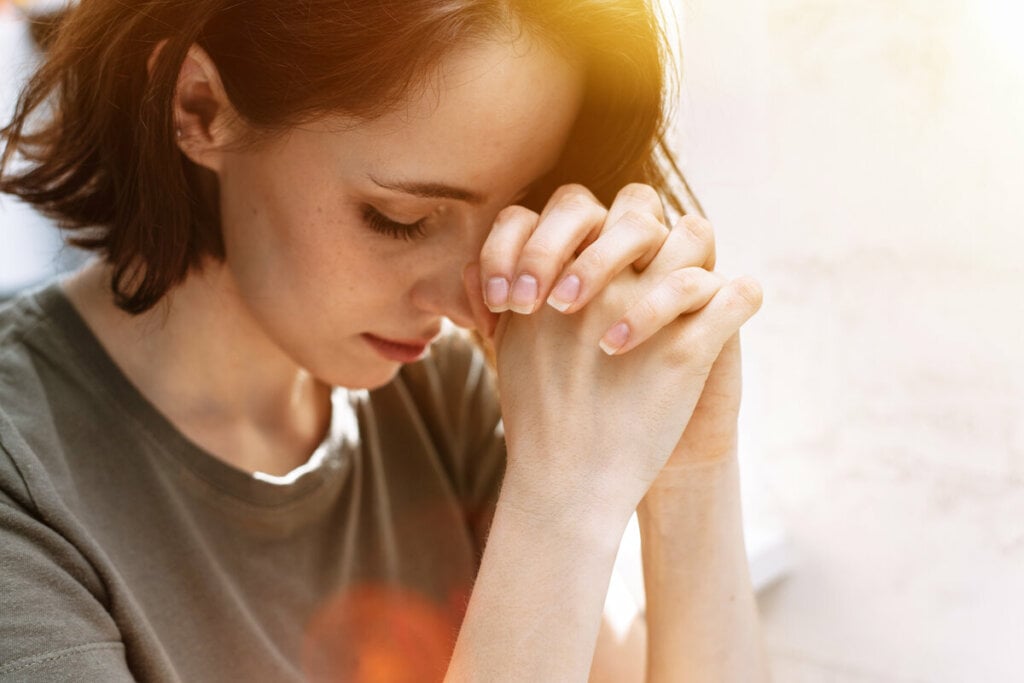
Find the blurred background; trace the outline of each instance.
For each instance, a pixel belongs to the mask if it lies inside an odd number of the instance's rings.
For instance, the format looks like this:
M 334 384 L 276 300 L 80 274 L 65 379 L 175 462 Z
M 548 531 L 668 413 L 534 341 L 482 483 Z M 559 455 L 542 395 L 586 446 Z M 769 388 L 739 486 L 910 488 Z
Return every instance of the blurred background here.
M 727 275 L 751 274 L 765 287 L 765 306 L 743 329 L 745 391 L 740 440 L 748 547 L 776 682 L 1007 682 L 1024 680 L 1024 265 L 1024 2 L 1006 0 L 664 0 L 679 27 L 683 48 L 683 78 L 675 138 L 688 180 L 717 230 L 718 269 Z M 0 196 L 0 297 L 79 264 L 82 254 L 61 246 L 55 229 L 9 197 Z M 27 28 L 7 2 L 0 0 L 0 112 L 6 122 L 18 85 L 33 63 Z M 627 533 L 609 598 L 641 597 L 634 526 Z
M 793 566 L 786 576 L 759 594 L 765 632 L 778 682 L 1024 682 L 1024 120 L 1024 2 L 1007 0 L 672 0 L 682 26 L 683 82 L 677 141 L 689 180 L 717 231 L 718 269 L 730 276 L 749 273 L 763 283 L 766 303 L 743 329 L 745 383 L 741 439 L 748 525 L 765 514 L 782 521 Z
M 57 273 L 72 269 L 85 260 L 85 254 L 77 249 L 63 246 L 58 232 L 50 223 L 17 199 L 0 193 L 0 301 Z M 0 112 L 0 128 L 8 123 L 13 112 L 19 89 L 37 64 L 39 59 L 37 41 L 45 41 L 50 24 L 48 19 L 64 6 L 64 0 L 0 0 Z M 33 26 L 26 20 L 26 15 L 38 20 Z

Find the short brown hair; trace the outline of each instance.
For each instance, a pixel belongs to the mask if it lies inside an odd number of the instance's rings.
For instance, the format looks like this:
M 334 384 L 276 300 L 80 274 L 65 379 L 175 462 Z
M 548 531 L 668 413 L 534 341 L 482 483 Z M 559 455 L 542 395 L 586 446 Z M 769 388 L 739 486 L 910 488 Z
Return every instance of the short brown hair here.
M 677 213 L 702 212 L 665 141 L 674 72 L 665 34 L 650 0 L 299 0 L 283 4 L 275 0 L 88 0 L 67 11 L 50 43 L 46 59 L 21 93 L 12 121 L 0 131 L 7 143 L 0 162 L 0 191 L 18 196 L 75 233 L 67 242 L 100 253 L 114 267 L 111 285 L 118 306 L 131 314 L 147 311 L 206 257 L 225 258 L 217 205 L 202 191 L 201 174 L 210 173 L 190 161 L 175 145 L 172 105 L 178 74 L 190 45 L 199 44 L 216 64 L 231 104 L 257 136 L 271 136 L 323 114 L 342 113 L 369 121 L 402 99 L 455 45 L 495 35 L 500 29 L 529 30 L 585 63 L 587 81 L 583 105 L 560 162 L 524 204 L 538 211 L 552 190 L 566 182 L 584 183 L 606 205 L 628 182 L 650 183 Z M 36 130 L 28 130 L 29 118 L 52 99 L 52 113 Z M 22 171 L 5 174 L 16 152 L 29 163 Z M 149 75 L 146 64 L 157 43 L 166 40 Z

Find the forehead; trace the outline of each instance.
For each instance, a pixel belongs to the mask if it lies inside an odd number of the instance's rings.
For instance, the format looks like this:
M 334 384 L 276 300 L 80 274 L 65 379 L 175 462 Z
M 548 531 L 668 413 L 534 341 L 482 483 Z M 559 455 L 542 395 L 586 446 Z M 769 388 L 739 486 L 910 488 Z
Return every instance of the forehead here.
M 554 165 L 570 131 L 582 98 L 583 78 L 579 68 L 536 39 L 523 34 L 515 40 L 501 39 L 464 47 L 448 55 L 422 87 L 414 88 L 404 103 L 379 119 L 349 127 L 337 144 L 344 146 L 344 156 L 367 172 L 394 178 L 396 174 L 413 179 L 423 178 L 472 187 L 487 194 L 508 191 L 510 185 L 528 183 Z

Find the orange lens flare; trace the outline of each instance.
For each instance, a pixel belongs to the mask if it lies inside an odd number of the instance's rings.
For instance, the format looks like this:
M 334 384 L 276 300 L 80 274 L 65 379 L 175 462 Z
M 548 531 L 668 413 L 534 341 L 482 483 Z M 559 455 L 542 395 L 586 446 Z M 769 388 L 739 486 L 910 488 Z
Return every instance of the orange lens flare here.
M 442 681 L 455 643 L 469 591 L 453 591 L 447 605 L 434 602 L 417 592 L 400 586 L 364 583 L 351 586 L 337 594 L 315 614 L 307 626 L 303 649 L 303 668 L 308 680 L 314 683 L 417 683 Z

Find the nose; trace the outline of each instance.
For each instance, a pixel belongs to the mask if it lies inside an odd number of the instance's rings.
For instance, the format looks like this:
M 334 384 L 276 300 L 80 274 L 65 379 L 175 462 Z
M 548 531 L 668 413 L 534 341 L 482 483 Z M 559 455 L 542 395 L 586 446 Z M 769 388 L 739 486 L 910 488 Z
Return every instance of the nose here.
M 463 284 L 462 276 L 464 268 L 469 265 L 476 256 L 469 256 L 466 252 L 459 254 L 451 254 L 438 262 L 418 279 L 412 289 L 411 296 L 413 305 L 418 309 L 431 314 L 446 317 L 459 327 L 470 328 L 475 326 L 473 314 Z

